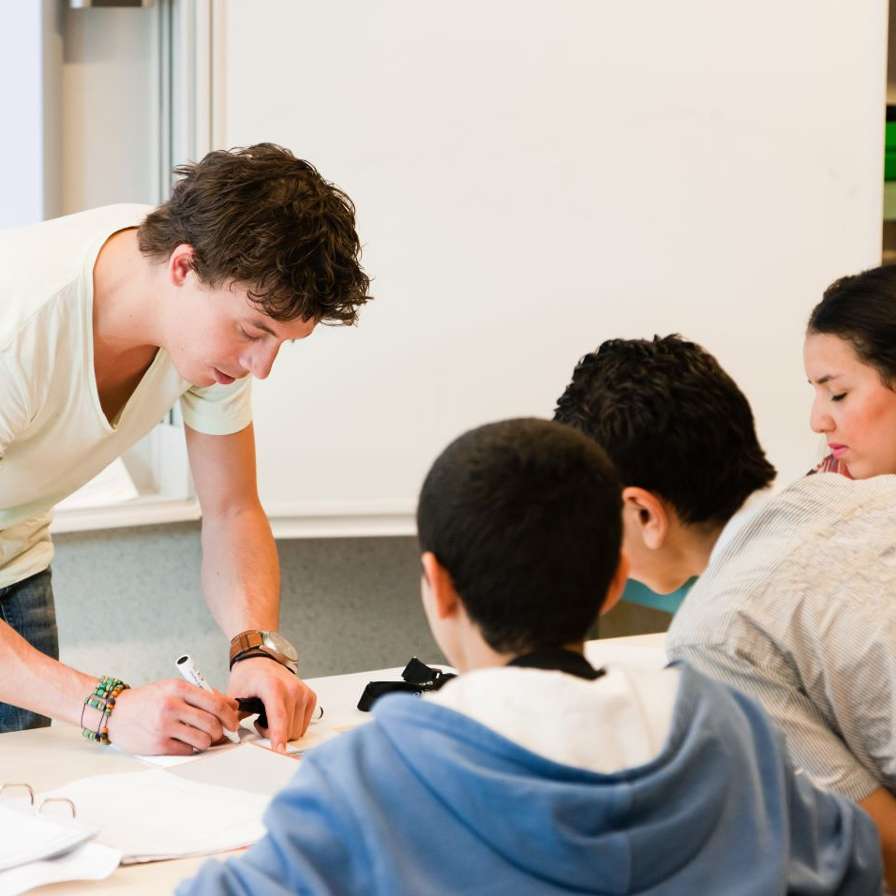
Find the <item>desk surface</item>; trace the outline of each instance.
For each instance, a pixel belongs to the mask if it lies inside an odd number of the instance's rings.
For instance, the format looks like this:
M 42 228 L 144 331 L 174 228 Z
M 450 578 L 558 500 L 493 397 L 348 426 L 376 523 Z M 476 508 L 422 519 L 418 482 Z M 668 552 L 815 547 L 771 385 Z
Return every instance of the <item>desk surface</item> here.
M 90 775 L 129 772 L 152 767 L 135 758 L 108 748 L 100 748 L 82 738 L 77 727 L 62 724 L 35 730 L 0 735 L 0 779 L 29 782 L 37 791 L 42 792 Z M 178 882 L 194 873 L 205 858 L 194 858 L 119 867 L 106 881 L 72 882 L 49 885 L 29 892 L 40 896 L 60 896 L 78 893 L 146 895 L 172 892 Z M 398 679 L 401 669 L 388 669 L 307 680 L 325 708 L 327 725 L 341 731 L 362 724 L 371 717 L 354 708 L 365 684 L 372 679 Z M 591 641 L 586 646 L 586 655 L 593 664 L 624 662 L 659 664 L 663 662 L 664 634 Z M 194 780 L 214 780 L 209 773 L 215 758 L 212 754 L 170 769 L 175 773 Z M 267 783 L 272 794 L 284 782 L 273 780 Z

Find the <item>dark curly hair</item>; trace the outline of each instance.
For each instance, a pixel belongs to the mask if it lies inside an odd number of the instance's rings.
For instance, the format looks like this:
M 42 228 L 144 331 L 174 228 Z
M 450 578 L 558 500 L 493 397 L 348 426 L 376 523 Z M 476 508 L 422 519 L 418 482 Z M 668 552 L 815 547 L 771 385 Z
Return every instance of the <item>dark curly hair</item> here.
M 613 466 L 600 446 L 574 430 L 546 420 L 516 419 L 485 425 L 465 433 L 449 445 L 434 462 L 424 482 L 418 503 L 417 526 L 421 551 L 431 551 L 448 572 L 466 610 L 488 644 L 498 652 L 520 654 L 582 641 L 596 618 L 619 563 L 622 533 L 621 486 Z
M 886 265 L 870 269 L 855 275 L 845 276 L 837 280 L 826 289 L 822 299 L 811 312 L 807 329 L 809 334 L 813 333 L 834 335 L 848 342 L 862 361 L 876 369 L 884 383 L 892 388 L 896 385 L 896 265 Z
M 190 244 L 194 250 L 194 269 L 201 281 L 213 287 L 232 281 L 248 285 L 248 296 L 267 316 L 280 321 L 302 319 L 350 325 L 356 321 L 357 309 L 371 298 L 367 293 L 370 281 L 358 262 L 361 249 L 355 226 L 355 206 L 346 194 L 323 179 L 311 164 L 296 157 L 288 150 L 267 142 L 247 147 L 208 153 L 200 162 L 180 165 L 174 171 L 179 178 L 168 201 L 147 216 L 138 229 L 138 245 L 144 254 L 164 261 L 179 244 Z
M 776 474 L 757 441 L 752 413 L 746 397 L 713 357 L 702 348 L 675 335 L 649 340 L 608 340 L 581 359 L 566 390 L 558 400 L 554 419 L 572 426 L 595 439 L 605 449 L 616 466 L 624 485 L 642 487 L 670 502 L 684 524 L 726 523 L 753 491 L 771 484 Z

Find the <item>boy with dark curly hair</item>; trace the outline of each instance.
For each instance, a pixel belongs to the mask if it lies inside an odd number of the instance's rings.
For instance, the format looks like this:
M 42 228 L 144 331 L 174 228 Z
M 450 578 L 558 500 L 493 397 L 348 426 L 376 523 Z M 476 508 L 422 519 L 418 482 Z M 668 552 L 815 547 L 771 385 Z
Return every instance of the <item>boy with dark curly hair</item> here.
M 651 339 L 609 339 L 581 359 L 557 405 L 554 418 L 587 434 L 607 451 L 622 478 L 625 543 L 633 578 L 664 594 L 698 575 L 665 639 L 668 654 L 758 700 L 781 729 L 796 763 L 816 784 L 859 803 L 878 825 L 890 888 L 896 887 L 896 665 L 893 649 L 896 621 L 893 608 L 896 476 L 879 476 L 856 482 L 834 473 L 804 477 L 774 496 L 765 491 L 776 475 L 758 440 L 749 401 L 715 358 L 700 346 L 675 335 Z

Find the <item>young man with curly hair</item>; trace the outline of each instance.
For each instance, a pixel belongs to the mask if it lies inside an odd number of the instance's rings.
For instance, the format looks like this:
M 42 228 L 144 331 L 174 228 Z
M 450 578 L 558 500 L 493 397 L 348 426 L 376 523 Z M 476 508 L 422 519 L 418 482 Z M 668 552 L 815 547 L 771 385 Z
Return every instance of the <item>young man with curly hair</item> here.
M 257 494 L 249 386 L 251 377 L 267 378 L 283 342 L 307 338 L 319 322 L 351 324 L 368 297 L 351 200 L 307 163 L 271 143 L 211 153 L 198 163 L 179 166 L 171 198 L 158 208 L 115 204 L 0 234 L 0 572 L 0 732 L 49 724 L 49 717 L 77 724 L 133 753 L 186 753 L 209 746 L 237 724 L 236 696 L 259 696 L 265 705 L 274 746 L 303 733 L 315 704 L 314 694 L 299 680 L 292 646 L 278 634 L 279 570 L 275 545 Z M 60 664 L 49 566 L 54 552 L 48 532 L 51 509 L 145 435 L 179 400 L 183 413 L 190 464 L 202 512 L 202 586 L 212 614 L 231 643 L 230 697 L 171 680 L 123 690 L 118 679 L 99 679 Z

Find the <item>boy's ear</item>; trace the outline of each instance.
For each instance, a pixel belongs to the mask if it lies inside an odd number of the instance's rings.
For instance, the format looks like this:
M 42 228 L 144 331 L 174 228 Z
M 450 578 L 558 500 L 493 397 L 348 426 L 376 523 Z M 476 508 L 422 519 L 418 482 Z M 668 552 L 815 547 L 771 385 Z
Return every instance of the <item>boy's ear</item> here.
M 175 247 L 168 259 L 168 275 L 172 284 L 176 286 L 182 286 L 186 280 L 189 274 L 194 268 L 194 248 L 189 244 L 184 243 Z
M 618 565 L 615 573 L 608 587 L 604 601 L 601 607 L 599 615 L 603 615 L 615 607 L 621 598 L 625 588 L 626 583 L 629 577 L 629 562 L 625 553 L 621 551 Z
M 649 550 L 657 550 L 663 547 L 666 542 L 670 527 L 669 512 L 664 502 L 654 494 L 640 487 L 625 487 L 622 492 L 623 504 L 623 517 L 626 537 L 641 543 Z
M 421 558 L 424 576 L 431 596 L 433 613 L 437 619 L 445 619 L 455 615 L 458 611 L 461 605 L 459 598 L 454 588 L 450 573 L 439 562 L 435 555 L 431 552 L 424 552 Z

